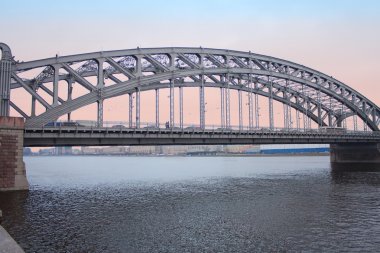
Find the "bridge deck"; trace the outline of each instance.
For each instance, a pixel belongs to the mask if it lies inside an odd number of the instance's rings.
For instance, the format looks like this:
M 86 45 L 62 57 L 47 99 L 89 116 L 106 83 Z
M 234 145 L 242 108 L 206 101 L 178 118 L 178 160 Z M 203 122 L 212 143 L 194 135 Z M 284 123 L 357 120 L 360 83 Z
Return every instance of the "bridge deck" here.
M 24 140 L 24 146 L 28 147 L 39 146 L 85 146 L 138 145 L 170 145 L 233 144 L 318 144 L 359 143 L 380 143 L 380 134 L 376 132 L 358 132 L 336 133 L 322 133 L 317 130 L 295 131 L 253 130 L 244 130 L 212 129 L 214 130 L 202 129 L 154 129 L 144 128 L 140 129 L 118 128 L 98 128 L 76 127 L 63 127 L 59 128 L 29 128 L 25 129 Z

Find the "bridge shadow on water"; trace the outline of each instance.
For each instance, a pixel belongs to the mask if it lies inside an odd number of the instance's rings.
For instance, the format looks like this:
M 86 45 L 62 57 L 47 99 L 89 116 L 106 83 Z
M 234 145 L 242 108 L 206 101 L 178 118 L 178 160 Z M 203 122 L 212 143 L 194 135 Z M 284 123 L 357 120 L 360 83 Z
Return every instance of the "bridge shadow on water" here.
M 341 165 L 343 164 L 331 164 L 331 169 L 330 174 L 332 183 L 337 184 L 357 184 L 380 185 L 380 165 L 349 164 Z

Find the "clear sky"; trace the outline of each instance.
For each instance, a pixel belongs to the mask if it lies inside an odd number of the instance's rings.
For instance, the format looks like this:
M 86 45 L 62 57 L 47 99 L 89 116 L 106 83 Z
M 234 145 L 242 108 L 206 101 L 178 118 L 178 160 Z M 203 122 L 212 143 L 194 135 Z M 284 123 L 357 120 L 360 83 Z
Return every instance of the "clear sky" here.
M 378 74 L 380 54 L 380 1 L 372 0 L 323 0 L 295 1 L 281 0 L 276 1 L 236 0 L 183 0 L 179 1 L 141 0 L 128 1 L 124 0 L 67 0 L 63 1 L 27 0 L 0 0 L 1 11 L 0 20 L 0 41 L 8 44 L 16 58 L 23 61 L 51 57 L 57 53 L 61 55 L 74 54 L 93 51 L 122 49 L 139 47 L 178 46 L 197 46 L 233 49 L 269 55 L 293 61 L 321 71 L 338 79 L 359 91 L 380 105 L 380 78 Z

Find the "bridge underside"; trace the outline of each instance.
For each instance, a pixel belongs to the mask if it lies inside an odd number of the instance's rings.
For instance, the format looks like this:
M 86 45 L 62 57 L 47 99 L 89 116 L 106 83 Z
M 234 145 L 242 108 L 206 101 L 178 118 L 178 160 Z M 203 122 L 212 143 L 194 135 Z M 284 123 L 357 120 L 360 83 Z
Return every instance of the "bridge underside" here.
M 294 132 L 262 130 L 251 131 L 225 130 L 209 130 L 201 129 L 197 130 L 173 129 L 156 129 L 152 130 L 146 129 L 123 129 L 117 130 L 110 128 L 89 128 L 85 129 L 79 128 L 53 129 L 41 129 L 26 129 L 24 136 L 24 146 L 30 147 L 39 146 L 101 146 L 124 145 L 198 145 L 261 144 L 333 144 L 356 143 L 376 143 L 380 142 L 380 135 L 375 135 L 370 133 L 325 134 L 314 131 L 306 132 Z

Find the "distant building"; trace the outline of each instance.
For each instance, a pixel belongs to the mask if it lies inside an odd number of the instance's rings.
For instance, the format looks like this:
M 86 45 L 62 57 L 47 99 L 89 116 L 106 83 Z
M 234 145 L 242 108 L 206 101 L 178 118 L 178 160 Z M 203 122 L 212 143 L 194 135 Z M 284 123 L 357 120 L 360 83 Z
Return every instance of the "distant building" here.
M 244 153 L 248 150 L 251 150 L 259 147 L 256 145 L 225 145 L 224 148 L 224 152 L 227 153 Z
M 81 154 L 86 155 L 91 155 L 100 154 L 100 150 L 99 148 L 91 147 L 81 147 Z
M 155 154 L 156 148 L 155 146 L 130 146 L 129 149 L 128 153 L 131 154 Z
M 261 145 L 260 148 L 260 153 L 265 154 L 273 154 L 288 153 L 286 154 L 293 153 L 325 153 L 329 152 L 329 145 L 327 144 L 268 144 L 266 145 Z
M 54 154 L 57 155 L 71 155 L 72 153 L 72 148 L 71 146 L 67 146 L 63 147 L 59 146 L 61 147 L 55 147 L 54 150 Z
M 50 148 L 46 149 L 40 149 L 39 151 L 39 155 L 45 156 L 50 155 L 55 155 L 56 153 L 56 152 L 55 148 Z
M 32 148 L 26 147 L 24 148 L 23 149 L 23 155 L 27 155 L 25 156 L 29 155 L 32 155 L 33 153 L 31 149 Z
M 124 146 L 112 146 L 108 147 L 105 147 L 101 148 L 101 153 L 105 154 L 118 155 L 124 154 L 126 153 L 128 148 Z

